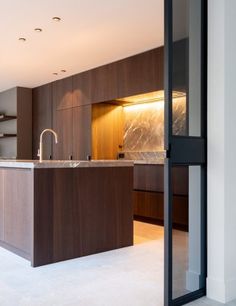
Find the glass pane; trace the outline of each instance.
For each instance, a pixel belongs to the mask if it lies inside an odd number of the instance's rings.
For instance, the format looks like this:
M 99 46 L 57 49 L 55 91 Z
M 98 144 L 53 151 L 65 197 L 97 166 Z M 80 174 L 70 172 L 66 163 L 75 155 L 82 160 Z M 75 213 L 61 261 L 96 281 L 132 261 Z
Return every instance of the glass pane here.
M 173 135 L 190 136 L 201 136 L 201 0 L 173 0 L 173 101 L 172 105 L 173 115 L 173 127 L 172 129 Z
M 173 209 L 172 221 L 173 229 L 173 293 L 173 299 L 174 299 L 199 289 L 204 288 L 204 281 L 201 242 L 202 244 L 201 238 L 202 222 L 201 215 L 201 166 L 175 166 L 172 170 Z

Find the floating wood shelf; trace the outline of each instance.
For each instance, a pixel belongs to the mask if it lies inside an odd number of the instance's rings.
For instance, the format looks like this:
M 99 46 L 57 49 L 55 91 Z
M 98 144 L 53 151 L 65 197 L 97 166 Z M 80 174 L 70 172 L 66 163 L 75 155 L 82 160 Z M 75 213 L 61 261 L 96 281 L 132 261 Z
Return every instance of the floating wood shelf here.
M 0 134 L 0 139 L 4 138 L 17 137 L 17 134 Z
M 2 122 L 16 119 L 18 117 L 14 116 L 4 116 L 6 115 L 2 116 L 0 114 L 0 122 Z

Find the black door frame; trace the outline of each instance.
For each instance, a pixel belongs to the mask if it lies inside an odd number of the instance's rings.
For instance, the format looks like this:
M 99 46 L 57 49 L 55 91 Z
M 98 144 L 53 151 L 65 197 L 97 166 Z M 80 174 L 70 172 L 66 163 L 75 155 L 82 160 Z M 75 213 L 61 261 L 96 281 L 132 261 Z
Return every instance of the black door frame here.
M 172 264 L 173 260 L 172 253 L 172 203 L 171 168 L 175 165 L 201 165 L 201 187 L 202 191 L 201 198 L 201 216 L 202 224 L 201 231 L 203 268 L 206 278 L 207 264 L 207 201 L 207 179 L 206 181 L 207 168 L 207 80 L 207 0 L 201 0 L 202 10 L 202 14 L 201 33 L 202 37 L 201 64 L 201 137 L 185 137 L 172 135 L 172 91 L 173 51 L 173 0 L 165 0 L 164 6 L 165 30 L 165 75 L 164 79 L 165 83 L 165 142 L 166 157 L 164 169 L 164 180 L 165 192 L 164 199 L 165 205 L 164 212 L 165 228 L 164 251 L 164 289 L 164 302 L 165 306 L 179 305 L 183 305 L 201 297 L 206 294 L 206 281 L 204 288 L 176 299 L 172 300 Z

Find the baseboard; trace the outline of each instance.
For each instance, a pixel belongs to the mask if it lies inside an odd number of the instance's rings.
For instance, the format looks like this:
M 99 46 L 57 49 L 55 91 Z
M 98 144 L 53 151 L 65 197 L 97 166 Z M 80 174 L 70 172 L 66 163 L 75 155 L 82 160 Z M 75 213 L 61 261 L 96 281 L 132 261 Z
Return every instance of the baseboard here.
M 215 300 L 222 303 L 227 303 L 232 301 L 236 299 L 236 279 L 229 280 L 225 281 L 208 277 L 207 280 L 207 297 L 213 300 Z
M 186 273 L 186 289 L 191 292 L 193 291 L 197 291 L 198 290 L 204 286 L 205 278 L 200 274 L 194 271 L 188 270 Z

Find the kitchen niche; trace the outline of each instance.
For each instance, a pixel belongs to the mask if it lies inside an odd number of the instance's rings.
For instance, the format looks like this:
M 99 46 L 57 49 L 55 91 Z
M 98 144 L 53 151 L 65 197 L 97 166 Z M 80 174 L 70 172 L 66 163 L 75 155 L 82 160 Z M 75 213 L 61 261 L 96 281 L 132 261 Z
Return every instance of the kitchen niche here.
M 164 156 L 164 91 L 158 91 L 115 100 L 104 103 L 94 104 L 92 108 L 92 159 L 113 159 L 122 158 L 134 160 L 141 159 L 156 159 Z M 187 131 L 186 108 L 186 94 L 183 92 L 174 92 L 173 107 L 173 127 L 175 135 L 186 135 Z

